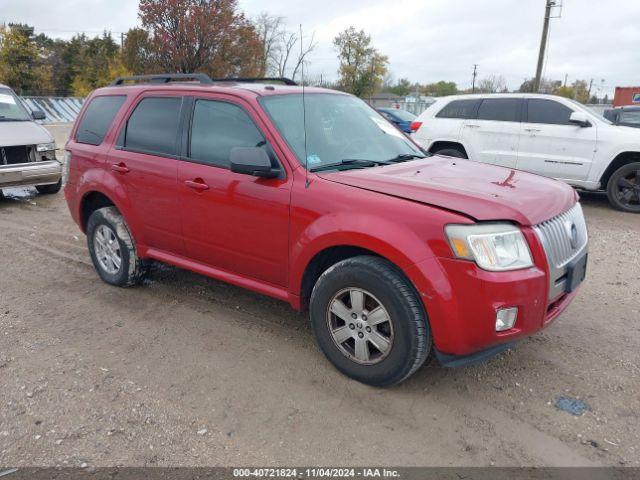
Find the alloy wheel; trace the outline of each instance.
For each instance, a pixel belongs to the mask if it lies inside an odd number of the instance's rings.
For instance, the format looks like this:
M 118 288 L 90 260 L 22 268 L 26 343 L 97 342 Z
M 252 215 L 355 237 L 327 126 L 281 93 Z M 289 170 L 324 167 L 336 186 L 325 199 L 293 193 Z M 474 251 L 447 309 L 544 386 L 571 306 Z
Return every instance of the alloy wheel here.
M 366 365 L 377 364 L 386 358 L 391 351 L 393 344 L 393 324 L 390 316 L 386 308 L 374 295 L 367 291 L 356 287 L 351 287 L 339 291 L 333 296 L 328 305 L 327 312 L 327 323 L 332 339 L 342 354 L 359 364 Z
M 97 227 L 94 234 L 93 243 L 95 254 L 100 267 L 107 273 L 113 275 L 117 274 L 120 269 L 122 262 L 122 254 L 119 242 L 115 233 L 109 226 L 102 224 Z

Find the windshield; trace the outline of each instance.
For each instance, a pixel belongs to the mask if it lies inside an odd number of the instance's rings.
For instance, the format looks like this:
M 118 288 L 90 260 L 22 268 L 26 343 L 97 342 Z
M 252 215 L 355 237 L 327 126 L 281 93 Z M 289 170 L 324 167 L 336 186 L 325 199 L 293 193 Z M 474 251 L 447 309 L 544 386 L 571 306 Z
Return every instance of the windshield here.
M 381 162 L 401 156 L 423 156 L 422 152 L 395 127 L 360 99 L 349 95 L 313 93 L 305 95 L 305 114 L 303 110 L 302 94 L 273 95 L 262 97 L 261 102 L 277 128 L 297 156 L 300 163 L 310 169 L 314 169 L 350 159 L 355 159 L 374 162 Z M 307 161 L 305 165 L 305 116 L 306 118 L 306 143 Z
M 20 100 L 13 92 L 13 91 L 7 88 L 0 88 L 0 121 L 27 121 L 32 119 L 29 114 L 23 106 Z

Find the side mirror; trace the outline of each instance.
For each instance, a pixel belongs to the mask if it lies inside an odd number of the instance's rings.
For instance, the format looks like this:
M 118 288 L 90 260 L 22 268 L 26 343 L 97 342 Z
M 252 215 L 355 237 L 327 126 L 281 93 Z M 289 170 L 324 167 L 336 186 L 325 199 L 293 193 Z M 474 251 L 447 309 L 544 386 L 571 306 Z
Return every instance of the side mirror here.
M 589 121 L 588 117 L 585 113 L 581 112 L 575 112 L 575 111 L 570 115 L 569 122 L 576 125 L 577 125 L 581 127 L 589 127 L 591 126 L 591 122 Z
M 31 113 L 31 115 L 34 120 L 44 120 L 46 117 L 45 113 L 43 111 L 39 110 L 33 110 Z
M 280 176 L 280 170 L 272 168 L 271 159 L 264 149 L 257 147 L 234 147 L 230 153 L 230 168 L 232 172 L 242 174 L 250 175 L 262 178 L 276 178 Z

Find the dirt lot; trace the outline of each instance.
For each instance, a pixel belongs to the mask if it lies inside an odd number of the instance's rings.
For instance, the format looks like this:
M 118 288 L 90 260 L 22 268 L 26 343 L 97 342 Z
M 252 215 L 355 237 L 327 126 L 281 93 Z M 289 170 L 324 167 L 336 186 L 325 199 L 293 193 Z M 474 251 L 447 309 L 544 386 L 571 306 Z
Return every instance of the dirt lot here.
M 123 291 L 100 282 L 89 260 L 84 238 L 70 218 L 62 195 L 32 198 L 27 192 L 16 192 L 0 202 L 0 465 L 276 465 L 617 465 L 640 466 L 640 217 L 611 211 L 601 195 L 583 195 L 591 236 L 590 274 L 575 302 L 550 328 L 485 364 L 459 370 L 428 365 L 400 387 L 375 389 L 351 381 L 336 372 L 316 348 L 306 318 L 290 310 L 288 305 L 171 267 L 157 266 L 145 286 Z M 580 398 L 592 409 L 576 417 L 554 406 L 558 395 Z

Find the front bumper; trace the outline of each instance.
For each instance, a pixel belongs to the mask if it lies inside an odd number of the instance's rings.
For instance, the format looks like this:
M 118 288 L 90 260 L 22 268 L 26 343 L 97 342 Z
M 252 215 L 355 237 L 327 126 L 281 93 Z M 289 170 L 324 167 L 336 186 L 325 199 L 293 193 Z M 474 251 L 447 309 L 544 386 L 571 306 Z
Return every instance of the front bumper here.
M 458 259 L 433 257 L 404 270 L 420 293 L 428 315 L 435 346 L 439 353 L 448 356 L 465 356 L 486 350 L 505 343 L 511 343 L 539 331 L 551 323 L 568 305 L 575 296 L 575 291 L 552 300 L 548 300 L 549 284 L 546 265 L 542 268 L 536 266 L 522 270 L 503 272 L 491 272 L 480 269 L 475 263 Z M 518 307 L 518 316 L 514 327 L 507 331 L 499 332 L 495 330 L 497 309 Z
M 57 160 L 51 160 L 47 161 L 43 161 L 28 163 L 0 166 L 0 188 L 53 184 L 59 182 L 62 177 L 62 165 Z

